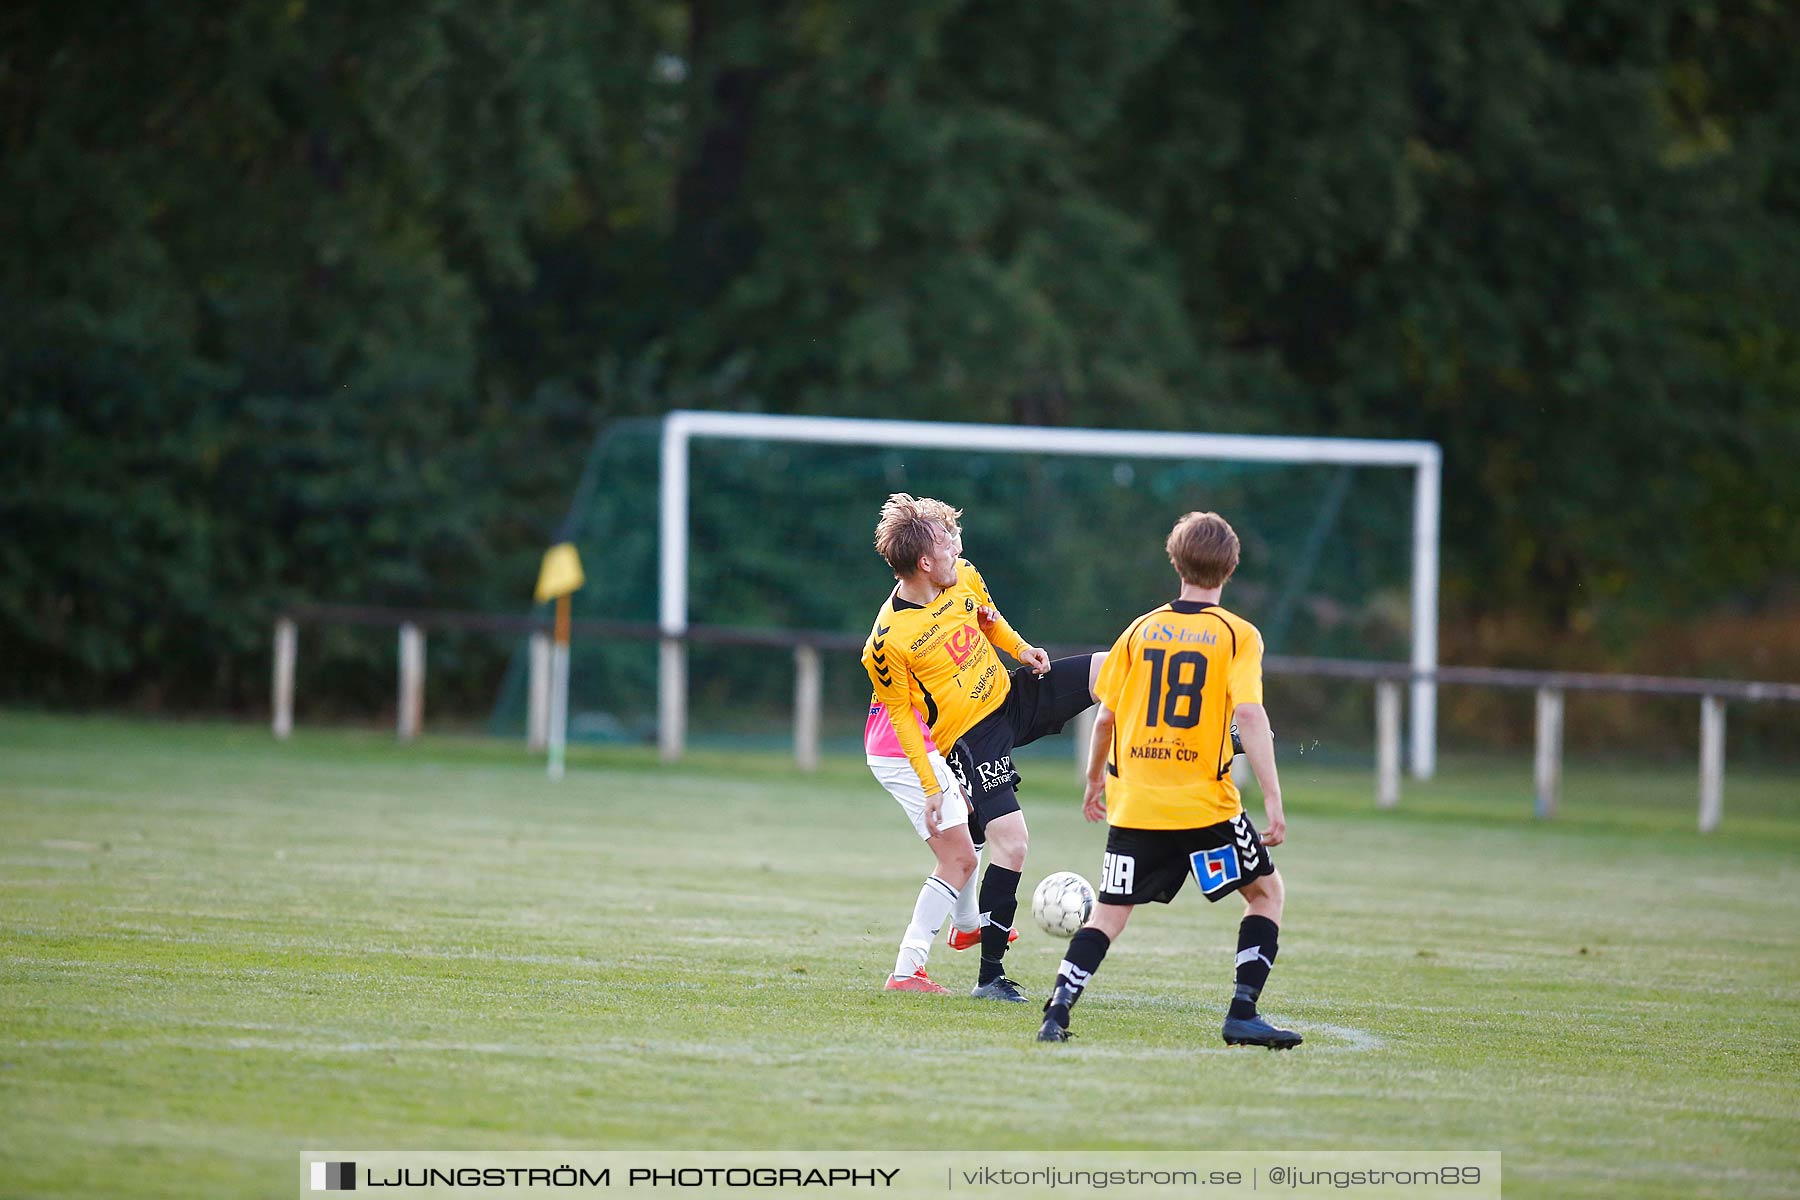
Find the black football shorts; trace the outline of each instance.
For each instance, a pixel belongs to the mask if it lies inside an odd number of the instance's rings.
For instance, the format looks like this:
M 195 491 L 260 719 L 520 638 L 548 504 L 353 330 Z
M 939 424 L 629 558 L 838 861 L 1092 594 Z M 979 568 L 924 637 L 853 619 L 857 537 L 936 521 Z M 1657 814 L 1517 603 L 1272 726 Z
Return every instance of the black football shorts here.
M 1134 905 L 1152 902 L 1169 903 L 1180 891 L 1191 873 L 1208 901 L 1218 901 L 1254 879 L 1272 874 L 1275 868 L 1268 850 L 1246 814 L 1240 813 L 1229 820 L 1201 828 L 1164 830 L 1113 827 L 1109 830 L 1097 894 L 1099 904 Z
M 986 822 L 1020 809 L 1016 791 L 1021 780 L 1013 764 L 1012 749 L 1061 731 L 1067 722 L 1094 704 L 1088 684 L 1092 655 L 1084 654 L 1052 661 L 1050 671 L 1040 677 L 1023 665 L 1011 673 L 1009 691 L 1001 705 L 962 735 L 945 758 L 971 798 L 970 835 L 977 845 L 984 843 Z

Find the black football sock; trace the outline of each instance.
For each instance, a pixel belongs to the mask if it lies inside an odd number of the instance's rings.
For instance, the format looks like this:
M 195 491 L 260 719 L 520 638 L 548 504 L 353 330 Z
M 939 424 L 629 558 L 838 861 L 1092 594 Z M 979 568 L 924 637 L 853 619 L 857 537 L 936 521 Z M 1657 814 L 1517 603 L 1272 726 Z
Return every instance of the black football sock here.
M 1017 909 L 1017 889 L 1021 873 L 990 863 L 982 879 L 978 904 L 989 921 L 981 928 L 981 960 L 977 984 L 985 984 L 1004 975 L 1002 960 L 1008 946 L 1008 937 Z
M 1084 927 L 1073 936 L 1064 959 L 1060 965 L 1054 988 L 1044 1010 L 1047 1016 L 1066 1029 L 1070 1020 L 1070 1011 L 1104 958 L 1110 946 L 1109 937 L 1097 928 Z
M 1233 1019 L 1248 1019 L 1257 1016 L 1257 1001 L 1268 977 L 1277 953 L 1278 927 L 1274 921 L 1262 916 L 1249 915 L 1240 924 L 1239 947 L 1236 959 L 1235 993 L 1227 1014 Z

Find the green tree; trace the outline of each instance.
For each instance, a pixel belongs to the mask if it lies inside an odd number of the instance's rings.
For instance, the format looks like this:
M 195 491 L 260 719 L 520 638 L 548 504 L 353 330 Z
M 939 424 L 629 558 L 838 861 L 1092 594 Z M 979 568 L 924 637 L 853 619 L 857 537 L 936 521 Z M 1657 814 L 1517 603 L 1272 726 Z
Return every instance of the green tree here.
M 1433 437 L 1447 448 L 1446 556 L 1466 609 L 1520 608 L 1577 631 L 1623 608 L 1653 609 L 1764 589 L 1796 560 L 1795 483 L 1772 465 L 1798 452 L 1794 286 L 1794 221 L 1791 119 L 1799 61 L 1792 6 L 1606 3 L 1351 5 L 1295 0 L 1251 7 L 1188 3 L 1186 32 L 1138 83 L 1114 137 L 1114 196 L 1141 197 L 1160 243 L 1179 255 L 1189 317 L 1241 409 L 1285 430 Z
M 486 606 L 518 593 L 538 533 L 521 531 L 519 513 L 553 510 L 579 466 L 548 454 L 594 427 L 575 396 L 489 359 L 488 297 L 532 283 L 535 240 L 595 211 L 641 203 L 646 188 L 639 144 L 650 85 L 636 66 L 659 43 L 655 7 L 437 3 L 398 9 L 298 1 L 287 5 L 219 4 L 117 10 L 97 5 L 33 6 L 6 17 L 0 165 L 0 340 L 8 485 L 0 496 L 5 578 L 0 584 L 0 646 L 14 693 L 95 697 L 169 685 L 184 697 L 242 698 L 273 607 L 289 596 Z
M 1621 646 L 1648 620 L 1778 596 L 1800 555 L 1800 65 L 1800 8 L 1771 0 L 1525 0 L 1521 3 L 1133 0 L 1111 5 L 819 0 L 432 1 L 402 8 L 231 0 L 120 10 L 81 0 L 0 15 L 0 693 L 236 703 L 260 694 L 266 619 L 298 597 L 507 609 L 521 597 L 598 424 L 698 394 L 719 405 L 924 418 L 1436 438 L 1447 448 L 1445 546 L 1458 624 L 1496 613 Z
M 907 6 L 814 3 L 720 14 L 698 2 L 696 86 L 705 99 L 692 135 L 684 198 L 674 236 L 698 261 L 690 276 L 714 303 L 673 335 L 686 362 L 749 354 L 756 392 L 783 409 L 1066 422 L 1075 397 L 1149 407 L 1174 420 L 1190 344 L 1170 263 L 1128 208 L 1108 201 L 1085 169 L 1093 140 L 1113 117 L 1125 87 L 1175 31 L 1171 6 L 1152 0 L 1102 7 L 1063 2 L 1010 7 L 940 1 Z

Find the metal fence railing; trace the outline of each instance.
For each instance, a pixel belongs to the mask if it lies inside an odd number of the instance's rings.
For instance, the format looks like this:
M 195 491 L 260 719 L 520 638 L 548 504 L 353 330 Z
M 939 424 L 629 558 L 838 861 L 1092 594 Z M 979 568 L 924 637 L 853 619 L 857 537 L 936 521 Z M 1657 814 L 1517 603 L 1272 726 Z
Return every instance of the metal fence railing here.
M 1319 677 L 1365 681 L 1375 689 L 1376 805 L 1391 809 L 1401 798 L 1401 689 L 1416 681 L 1536 692 L 1534 770 L 1536 815 L 1546 819 L 1556 814 L 1561 790 L 1564 696 L 1569 690 L 1696 698 L 1700 701 L 1698 829 L 1714 831 L 1722 820 L 1725 753 L 1725 709 L 1728 702 L 1800 702 L 1800 684 L 1793 683 L 1445 666 L 1422 671 L 1403 663 L 1271 655 L 1264 662 L 1270 676 Z M 433 630 L 530 636 L 527 742 L 535 750 L 547 744 L 550 691 L 549 622 L 529 616 L 312 604 L 293 607 L 277 618 L 274 631 L 272 726 L 275 737 L 285 739 L 293 729 L 299 625 L 379 626 L 399 630 L 397 736 L 409 740 L 422 730 L 426 632 Z M 679 638 L 666 637 L 654 623 L 587 619 L 572 622 L 574 636 L 660 642 L 666 649 L 695 644 L 792 649 L 795 667 L 793 738 L 797 765 L 808 772 L 818 766 L 823 651 L 856 653 L 865 639 L 859 634 L 696 625 Z M 679 760 L 685 748 L 685 700 L 672 712 L 667 702 L 659 714 L 659 743 L 665 761 Z M 1074 729 L 1077 761 L 1084 764 L 1091 709 Z M 1047 645 L 1053 657 L 1093 651 L 1104 647 Z

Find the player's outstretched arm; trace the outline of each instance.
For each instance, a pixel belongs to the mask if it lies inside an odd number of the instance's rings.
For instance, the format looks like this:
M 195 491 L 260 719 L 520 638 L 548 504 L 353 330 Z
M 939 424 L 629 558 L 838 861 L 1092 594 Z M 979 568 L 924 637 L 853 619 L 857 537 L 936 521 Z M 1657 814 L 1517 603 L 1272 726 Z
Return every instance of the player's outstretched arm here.
M 999 611 L 978 569 L 966 560 L 962 560 L 959 566 L 959 576 L 975 593 L 978 603 L 978 625 L 994 646 L 1003 650 L 1039 675 L 1046 674 L 1050 668 L 1049 656 L 1043 649 L 1033 646 L 1014 630 Z M 984 619 L 979 612 L 984 609 L 987 615 Z
M 980 604 L 976 610 L 977 622 L 981 631 L 996 648 L 1003 649 L 1024 665 L 1031 666 L 1036 674 L 1045 674 L 1049 669 L 1050 662 L 1047 652 L 1026 642 L 1010 625 L 992 604 Z
M 1236 706 L 1236 719 L 1244 751 L 1263 793 L 1266 823 L 1262 833 L 1262 841 L 1271 847 L 1280 845 L 1285 838 L 1285 818 L 1275 757 L 1271 725 L 1264 705 L 1247 703 Z
M 1114 732 L 1115 717 L 1112 711 L 1103 704 L 1097 708 L 1089 751 L 1087 779 L 1083 803 L 1083 815 L 1090 823 L 1106 819 L 1106 808 L 1104 771 Z
M 919 779 L 925 796 L 929 798 L 939 791 L 938 782 L 911 706 L 910 693 L 910 664 L 903 658 L 903 650 L 890 648 L 881 640 L 873 638 L 864 651 L 863 662 L 873 687 L 876 701 L 885 706 L 902 750 Z

